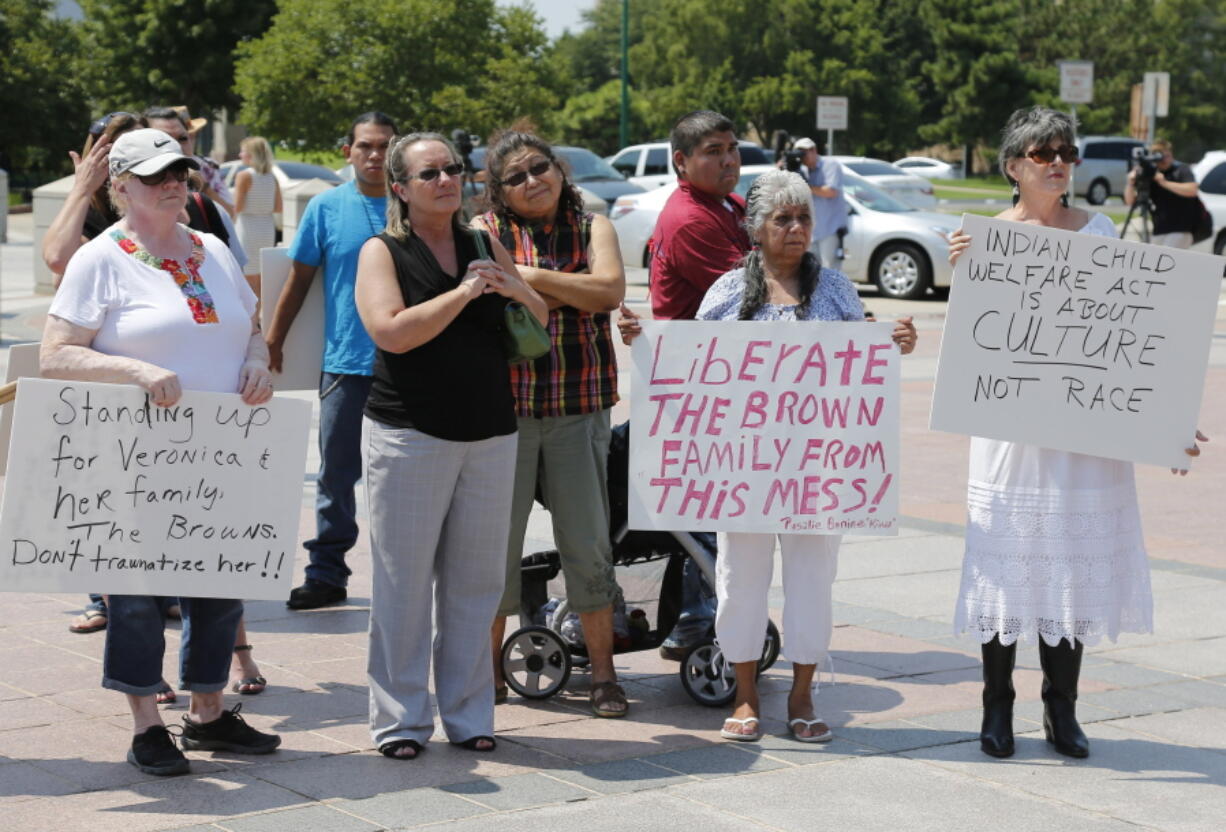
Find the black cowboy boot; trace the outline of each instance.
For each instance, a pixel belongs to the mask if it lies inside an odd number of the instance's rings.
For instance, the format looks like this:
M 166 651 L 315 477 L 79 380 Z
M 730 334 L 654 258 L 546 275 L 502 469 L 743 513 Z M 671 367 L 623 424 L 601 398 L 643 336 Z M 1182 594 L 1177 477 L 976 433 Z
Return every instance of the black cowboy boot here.
M 1013 729 L 1013 704 L 1015 696 L 1012 680 L 1016 651 L 1016 643 L 1005 647 L 999 640 L 999 636 L 995 636 L 991 641 L 982 645 L 984 689 L 983 694 L 983 717 L 980 738 L 983 753 L 1000 758 L 1011 756 L 1015 751 Z
M 1039 644 L 1039 654 L 1044 677 L 1042 688 L 1042 698 L 1044 702 L 1044 728 L 1047 741 L 1061 754 L 1077 758 L 1086 758 L 1089 753 L 1088 740 L 1076 720 L 1075 706 L 1083 648 L 1081 642 L 1072 647 L 1066 638 L 1055 647 L 1049 646 L 1040 637 Z

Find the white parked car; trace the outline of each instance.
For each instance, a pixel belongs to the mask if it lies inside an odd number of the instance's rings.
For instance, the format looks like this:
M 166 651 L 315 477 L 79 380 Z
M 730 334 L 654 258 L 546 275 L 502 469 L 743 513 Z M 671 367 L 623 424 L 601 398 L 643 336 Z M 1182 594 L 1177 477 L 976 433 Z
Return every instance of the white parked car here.
M 333 185 L 341 184 L 342 179 L 337 173 L 323 166 L 299 162 L 273 162 L 273 174 L 280 188 L 284 189 L 300 182 L 312 179 L 320 179 Z M 233 188 L 237 173 L 248 167 L 237 159 L 221 164 L 220 169 L 228 186 Z
M 1211 250 L 1217 255 L 1226 255 L 1226 151 L 1210 151 L 1192 170 L 1199 184 L 1200 191 L 1199 195 L 1213 219 L 1213 235 L 1209 240 L 1197 245 L 1197 249 Z
M 929 288 L 944 289 L 950 285 L 951 269 L 948 263 L 948 235 L 959 226 L 959 217 L 919 211 L 898 201 L 854 173 L 844 175 L 844 190 L 849 209 L 848 233 L 844 240 L 845 259 L 842 268 L 854 282 L 873 283 L 887 296 L 898 298 L 922 297 Z M 662 208 L 676 187 L 675 183 L 640 195 L 620 197 L 609 215 L 617 232 L 624 262 L 628 265 L 649 266 L 647 247 Z M 743 167 L 736 191 L 744 196 L 758 175 L 774 168 L 769 165 Z
M 857 156 L 833 156 L 845 169 L 861 177 L 896 199 L 914 208 L 924 209 L 934 207 L 937 203 L 931 181 L 882 160 Z
M 628 146 L 607 159 L 614 168 L 631 182 L 647 190 L 674 183 L 676 179 L 676 172 L 672 162 L 671 145 L 667 141 Z M 739 143 L 742 166 L 767 165 L 772 161 L 766 150 L 751 142 L 742 139 Z
M 961 175 L 959 167 L 935 158 L 918 156 L 910 156 L 898 160 L 892 164 L 908 173 L 913 174 L 929 179 L 960 179 Z

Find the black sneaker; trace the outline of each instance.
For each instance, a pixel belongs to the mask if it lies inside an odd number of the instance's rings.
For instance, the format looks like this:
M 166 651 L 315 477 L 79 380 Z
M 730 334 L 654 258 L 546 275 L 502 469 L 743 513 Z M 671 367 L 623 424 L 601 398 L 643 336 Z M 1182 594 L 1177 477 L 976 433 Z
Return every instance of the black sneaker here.
M 127 761 L 143 772 L 159 776 L 169 776 L 185 774 L 190 770 L 188 761 L 176 745 L 167 728 L 158 724 L 134 736 L 132 745 L 127 755 Z
M 343 602 L 347 599 L 347 592 L 345 588 L 325 583 L 312 579 L 306 579 L 303 585 L 292 589 L 286 605 L 291 610 L 303 610 L 314 609 Z
M 239 714 L 242 707 L 240 703 L 214 721 L 202 724 L 189 721 L 187 715 L 183 716 L 184 725 L 180 742 L 184 750 L 228 751 L 247 754 L 264 754 L 273 752 L 282 742 L 278 735 L 259 732 L 247 724 Z

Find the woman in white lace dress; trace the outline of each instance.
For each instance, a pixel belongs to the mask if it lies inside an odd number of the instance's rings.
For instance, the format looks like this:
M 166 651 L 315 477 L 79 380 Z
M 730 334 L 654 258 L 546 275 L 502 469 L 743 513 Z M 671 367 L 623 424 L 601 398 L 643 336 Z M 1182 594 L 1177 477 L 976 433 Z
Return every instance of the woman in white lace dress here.
M 1044 726 L 1046 737 L 1059 753 L 1074 757 L 1088 756 L 1088 742 L 1074 715 L 1083 646 L 1106 637 L 1114 641 L 1121 632 L 1152 633 L 1152 598 L 1132 463 L 978 437 L 971 440 L 966 545 L 955 629 L 975 634 L 981 642 L 985 681 L 981 749 L 993 757 L 1008 757 L 1013 753 L 1012 708 L 1014 697 L 1012 678 L 1017 640 L 1037 640 L 1043 675 Z M 1015 111 L 1006 125 L 1000 149 L 1000 169 L 1014 188 L 1014 205 L 996 216 L 1002 219 L 1114 238 L 1117 230 L 1107 217 L 1068 206 L 1066 195 L 1071 167 L 1077 160 L 1075 125 L 1066 113 L 1039 107 Z M 955 262 L 971 241 L 960 231 L 951 236 L 950 261 Z
M 757 684 L 757 666 L 768 621 L 768 598 L 777 536 L 781 555 L 785 602 L 783 614 L 784 654 L 792 663 L 793 681 L 788 700 L 788 725 L 794 739 L 808 743 L 829 741 L 833 732 L 814 711 L 812 680 L 819 661 L 827 655 L 832 631 L 832 584 L 835 577 L 841 535 L 726 532 L 719 535 L 719 555 L 716 568 L 716 635 L 725 659 L 733 664 L 737 682 L 735 707 L 720 731 L 725 739 L 750 742 L 762 737 Z M 843 272 L 826 268 L 808 251 L 813 225 L 810 187 L 796 172 L 770 171 L 759 176 L 749 192 L 745 225 L 756 247 L 743 260 L 740 267 L 723 275 L 708 290 L 696 315 L 699 320 L 863 321 L 863 308 L 854 286 Z M 892 337 L 904 355 L 915 349 L 916 332 L 909 316 L 897 321 Z
M 241 140 L 239 158 L 248 168 L 238 173 L 235 183 L 235 200 L 236 224 L 241 243 L 249 258 L 244 274 L 253 289 L 259 297 L 260 249 L 275 246 L 275 227 L 274 214 L 282 211 L 282 196 L 272 169 L 273 154 L 268 143 L 263 137 L 254 136 Z

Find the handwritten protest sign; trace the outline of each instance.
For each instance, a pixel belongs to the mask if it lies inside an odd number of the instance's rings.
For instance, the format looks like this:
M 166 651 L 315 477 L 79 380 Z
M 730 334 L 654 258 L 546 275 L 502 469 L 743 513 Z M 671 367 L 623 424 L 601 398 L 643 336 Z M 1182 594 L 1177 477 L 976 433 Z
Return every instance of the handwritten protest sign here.
M 1200 404 L 1222 274 L 1221 258 L 1104 237 L 966 215 L 962 225 L 973 241 L 956 265 L 939 360 L 930 425 L 933 429 L 1006 440 L 1115 459 L 1186 468 Z
M 629 522 L 634 529 L 832 534 L 837 533 L 889 535 L 897 534 L 899 442 L 899 352 L 891 340 L 892 323 L 708 322 L 643 322 L 643 335 L 633 342 Z
M 283 600 L 291 585 L 310 420 L 309 402 L 275 399 L 261 406 L 246 406 L 236 394 L 186 392 L 172 408 L 155 407 L 138 387 L 22 378 L 18 385 L 9 467 L 0 513 L 0 590 L 30 592 L 87 592 Z

